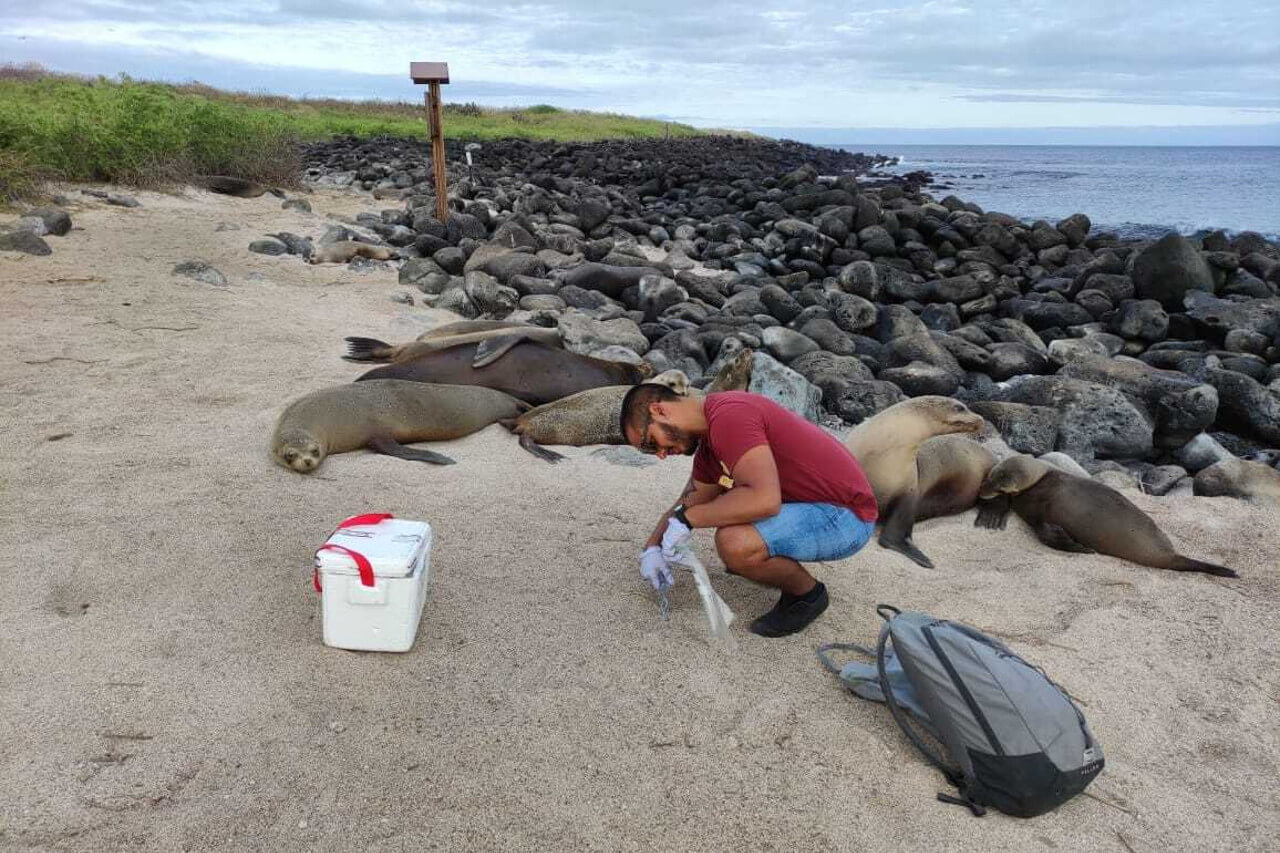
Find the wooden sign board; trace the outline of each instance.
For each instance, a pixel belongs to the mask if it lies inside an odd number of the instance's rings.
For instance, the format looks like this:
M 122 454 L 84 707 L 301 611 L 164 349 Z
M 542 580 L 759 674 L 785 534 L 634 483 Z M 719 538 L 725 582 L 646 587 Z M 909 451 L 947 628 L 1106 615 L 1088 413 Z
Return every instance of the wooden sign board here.
M 410 62 L 410 76 L 415 84 L 428 84 L 428 90 L 425 97 L 427 111 L 428 127 L 432 150 L 432 160 L 436 200 L 437 219 L 442 222 L 447 221 L 448 214 L 446 177 L 444 160 L 445 154 L 442 131 L 442 123 L 440 85 L 450 83 L 447 62 Z

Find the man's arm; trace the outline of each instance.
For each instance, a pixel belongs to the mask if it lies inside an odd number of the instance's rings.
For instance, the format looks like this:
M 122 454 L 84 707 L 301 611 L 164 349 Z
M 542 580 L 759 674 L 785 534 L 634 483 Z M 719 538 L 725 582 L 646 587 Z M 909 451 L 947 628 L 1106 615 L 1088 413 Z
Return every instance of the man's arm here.
M 646 549 L 660 544 L 672 511 L 678 505 L 683 504 L 686 508 L 697 505 L 704 504 L 713 500 L 724 490 L 719 485 L 699 482 L 690 477 L 688 482 L 679 499 L 664 513 L 645 545 Z
M 734 483 L 733 488 L 709 500 L 699 501 L 695 509 L 692 501 L 686 501 L 686 517 L 693 528 L 721 527 L 751 522 L 777 514 L 781 508 L 781 491 L 776 463 L 768 444 L 760 444 L 743 454 L 731 473 Z

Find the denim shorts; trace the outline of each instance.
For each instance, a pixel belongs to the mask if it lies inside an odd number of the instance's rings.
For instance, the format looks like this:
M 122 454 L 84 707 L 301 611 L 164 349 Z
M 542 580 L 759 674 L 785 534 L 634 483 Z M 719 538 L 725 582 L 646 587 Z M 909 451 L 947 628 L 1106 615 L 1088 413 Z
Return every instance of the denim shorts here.
M 779 514 L 754 522 L 753 525 L 764 541 L 771 557 L 782 556 L 801 562 L 836 560 L 848 557 L 859 551 L 869 541 L 876 523 L 862 520 L 851 509 L 824 503 L 784 503 Z

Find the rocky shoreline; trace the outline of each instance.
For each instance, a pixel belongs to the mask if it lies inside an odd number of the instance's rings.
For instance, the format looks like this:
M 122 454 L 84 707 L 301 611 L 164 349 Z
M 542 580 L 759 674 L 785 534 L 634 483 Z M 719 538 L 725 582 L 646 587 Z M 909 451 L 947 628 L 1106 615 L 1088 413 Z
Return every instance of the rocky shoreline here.
M 953 395 L 990 420 L 1013 450 L 1038 455 L 1060 450 L 1093 474 L 1150 492 L 1233 493 L 1215 477 L 1191 477 L 1223 460 L 1251 459 L 1275 466 L 1280 455 L 1280 249 L 1254 232 L 1141 242 L 1092 231 L 1088 216 L 1080 212 L 1059 222 L 1023 222 L 951 196 L 932 198 L 927 172 L 889 178 L 874 171 L 893 160 L 787 142 L 716 137 L 570 144 L 517 140 L 447 145 L 451 216 L 438 221 L 425 146 L 404 139 L 342 139 L 304 146 L 305 184 L 365 190 L 380 208 L 312 237 L 278 233 L 251 243 L 257 253 L 309 257 L 315 247 L 346 239 L 395 247 L 403 291 L 392 296 L 475 317 L 514 319 L 560 328 L 574 351 L 684 370 L 699 387 L 743 347 L 756 350 L 754 382 L 814 420 L 833 416 L 853 424 L 909 396 Z M 381 263 L 357 257 L 356 267 Z

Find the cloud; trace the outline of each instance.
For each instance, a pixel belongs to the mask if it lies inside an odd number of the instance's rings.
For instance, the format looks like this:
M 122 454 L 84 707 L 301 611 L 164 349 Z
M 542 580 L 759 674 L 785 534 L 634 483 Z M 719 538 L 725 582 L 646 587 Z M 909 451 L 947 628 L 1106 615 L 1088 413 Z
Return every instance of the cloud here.
M 951 124 L 1061 121 L 1056 104 L 1082 124 L 1112 124 L 1129 109 L 1132 123 L 1258 122 L 1252 112 L 1280 107 L 1280 8 L 1271 0 L 1241 0 L 1228 6 L 1168 4 L 1166 0 L 1075 0 L 1030 0 L 1017 4 L 956 0 L 843 2 L 706 0 L 700 4 L 662 0 L 529 2 L 437 0 L 278 0 L 274 3 L 119 0 L 62 0 L 55 17 L 44 6 L 3 4 L 4 30 L 23 36 L 13 59 L 31 58 L 31 44 L 77 43 L 62 55 L 111 51 L 111 60 L 153 68 L 161 47 L 170 49 L 168 71 L 190 76 L 252 65 L 275 90 L 294 94 L 305 69 L 361 87 L 364 74 L 391 80 L 413 59 L 449 60 L 454 81 L 491 85 L 493 92 L 557 91 L 573 105 L 696 116 L 711 124 Z M 136 67 L 127 66 L 98 68 L 107 74 Z

